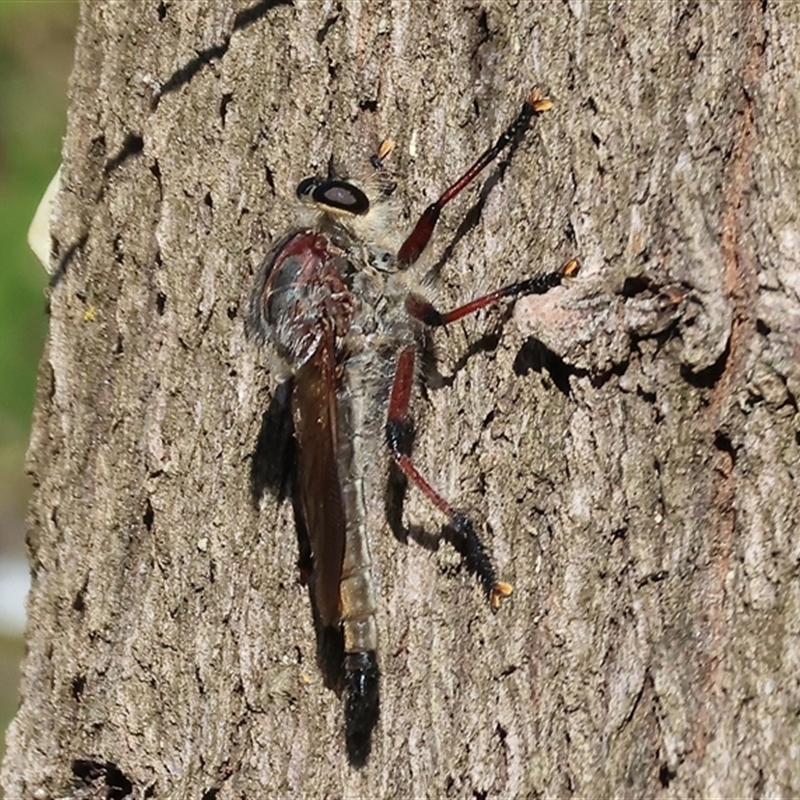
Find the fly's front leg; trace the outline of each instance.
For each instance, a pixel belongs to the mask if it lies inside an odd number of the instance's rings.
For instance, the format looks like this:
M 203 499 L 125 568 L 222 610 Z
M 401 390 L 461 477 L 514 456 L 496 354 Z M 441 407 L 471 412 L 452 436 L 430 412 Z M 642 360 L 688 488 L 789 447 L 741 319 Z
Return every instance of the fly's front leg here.
M 470 519 L 465 514 L 458 512 L 432 487 L 418 471 L 405 451 L 404 443 L 407 439 L 411 426 L 409 408 L 415 373 L 415 349 L 410 347 L 400 353 L 391 393 L 386 431 L 387 442 L 395 462 L 407 478 L 417 486 L 430 501 L 448 517 L 450 525 L 459 537 L 460 547 L 465 557 L 468 570 L 476 575 L 483 586 L 494 610 L 498 610 L 502 598 L 511 594 L 512 585 L 497 580 L 494 566 Z
M 398 262 L 404 269 L 416 262 L 427 247 L 444 206 L 462 191 L 513 142 L 525 132 L 534 116 L 550 109 L 553 104 L 535 88 L 526 99 L 518 115 L 500 136 L 494 144 L 485 150 L 472 166 L 454 183 L 444 191 L 436 201 L 428 206 L 420 217 L 412 231 L 402 245 L 398 254 Z

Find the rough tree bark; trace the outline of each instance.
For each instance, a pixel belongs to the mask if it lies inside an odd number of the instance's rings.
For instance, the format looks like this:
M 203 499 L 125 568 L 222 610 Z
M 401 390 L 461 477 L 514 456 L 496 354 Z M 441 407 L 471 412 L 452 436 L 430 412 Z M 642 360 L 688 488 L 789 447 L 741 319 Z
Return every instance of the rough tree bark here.
M 800 591 L 798 399 L 800 391 L 800 140 L 800 4 L 759 0 L 718 3 L 445 3 L 192 0 L 86 3 L 82 4 L 55 237 L 60 268 L 50 296 L 51 331 L 43 360 L 29 463 L 37 486 L 30 517 L 31 595 L 22 705 L 9 733 L 2 781 L 8 797 L 248 798 L 282 796 L 351 797 L 784 796 L 800 794 Z M 533 85 L 541 85 L 555 103 L 509 160 L 446 213 L 429 264 L 448 251 L 440 297 L 442 307 L 578 256 L 584 268 L 572 285 L 509 313 L 486 313 L 436 337 L 444 383 L 418 404 L 417 463 L 455 504 L 478 512 L 502 575 L 516 586 L 513 600 L 494 618 L 452 549 L 398 541 L 384 525 L 371 540 L 380 600 L 382 710 L 369 765 L 354 771 L 343 756 L 341 703 L 320 676 L 308 592 L 300 583 L 292 509 L 269 494 L 251 500 L 251 462 L 275 381 L 243 334 L 244 310 L 254 271 L 270 244 L 290 224 L 295 183 L 330 160 L 354 172 L 387 134 L 396 139 L 407 209 L 419 211 L 507 123 Z M 434 535 L 443 520 L 411 491 L 403 519 Z

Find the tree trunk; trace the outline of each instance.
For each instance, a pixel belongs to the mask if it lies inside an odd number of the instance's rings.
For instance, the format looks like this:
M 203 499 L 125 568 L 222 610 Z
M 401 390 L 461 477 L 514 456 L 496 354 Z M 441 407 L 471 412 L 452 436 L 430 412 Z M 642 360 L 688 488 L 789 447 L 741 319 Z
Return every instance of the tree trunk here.
M 108 4 L 85 0 L 78 37 L 59 206 L 53 222 L 58 266 L 50 296 L 50 335 L 43 358 L 29 463 L 36 484 L 28 541 L 32 574 L 22 706 L 10 729 L 2 779 L 8 798 L 516 797 L 547 796 L 787 796 L 800 794 L 800 613 L 799 550 L 800 236 L 800 4 L 757 0 L 722 3 L 444 3 L 191 0 Z M 514 152 L 446 210 L 426 264 L 441 267 L 439 306 L 445 308 L 578 256 L 582 273 L 568 286 L 518 303 L 514 314 L 486 312 L 435 335 L 441 379 L 416 405 L 415 462 L 450 501 L 474 513 L 513 598 L 494 616 L 451 546 L 431 544 L 443 521 L 423 497 L 409 489 L 402 512 L 409 542 L 376 525 L 370 542 L 379 602 L 381 713 L 367 766 L 353 769 L 344 754 L 342 704 L 319 668 L 313 614 L 301 577 L 292 507 L 264 488 L 252 459 L 272 430 L 276 377 L 244 333 L 245 310 L 256 267 L 293 220 L 294 186 L 333 160 L 342 172 L 362 171 L 381 138 L 394 138 L 407 225 L 506 125 L 536 84 L 555 102 Z

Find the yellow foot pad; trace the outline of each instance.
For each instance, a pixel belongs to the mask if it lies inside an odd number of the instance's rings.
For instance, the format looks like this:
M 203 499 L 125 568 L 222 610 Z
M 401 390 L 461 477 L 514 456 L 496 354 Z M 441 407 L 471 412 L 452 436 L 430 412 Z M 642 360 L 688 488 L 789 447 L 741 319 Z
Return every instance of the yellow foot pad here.
M 561 277 L 571 277 L 576 276 L 580 269 L 579 261 L 573 259 L 565 264 L 561 269 Z
M 490 597 L 490 601 L 493 611 L 497 611 L 500 607 L 502 599 L 511 595 L 513 591 L 513 587 L 509 584 L 504 582 L 497 582 L 491 591 Z
M 383 169 L 385 166 L 385 162 L 394 150 L 396 146 L 394 141 L 391 139 L 386 139 L 381 144 L 377 153 L 372 156 L 371 162 L 374 169 Z
M 535 112 L 540 113 L 552 109 L 552 103 L 549 98 L 542 96 L 541 91 L 536 87 L 532 92 L 527 101 L 533 108 Z

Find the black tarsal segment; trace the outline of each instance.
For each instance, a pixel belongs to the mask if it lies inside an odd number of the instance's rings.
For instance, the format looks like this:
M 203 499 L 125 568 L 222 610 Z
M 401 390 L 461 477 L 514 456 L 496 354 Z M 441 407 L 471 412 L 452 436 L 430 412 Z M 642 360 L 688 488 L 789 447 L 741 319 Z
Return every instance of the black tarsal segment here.
M 379 715 L 379 671 L 375 651 L 346 653 L 344 661 L 345 701 L 345 733 L 348 756 L 352 766 L 363 766 L 371 751 L 371 736 Z
M 563 275 L 559 272 L 551 272 L 522 281 L 507 287 L 504 292 L 506 296 L 526 295 L 537 294 L 543 294 L 561 284 Z

